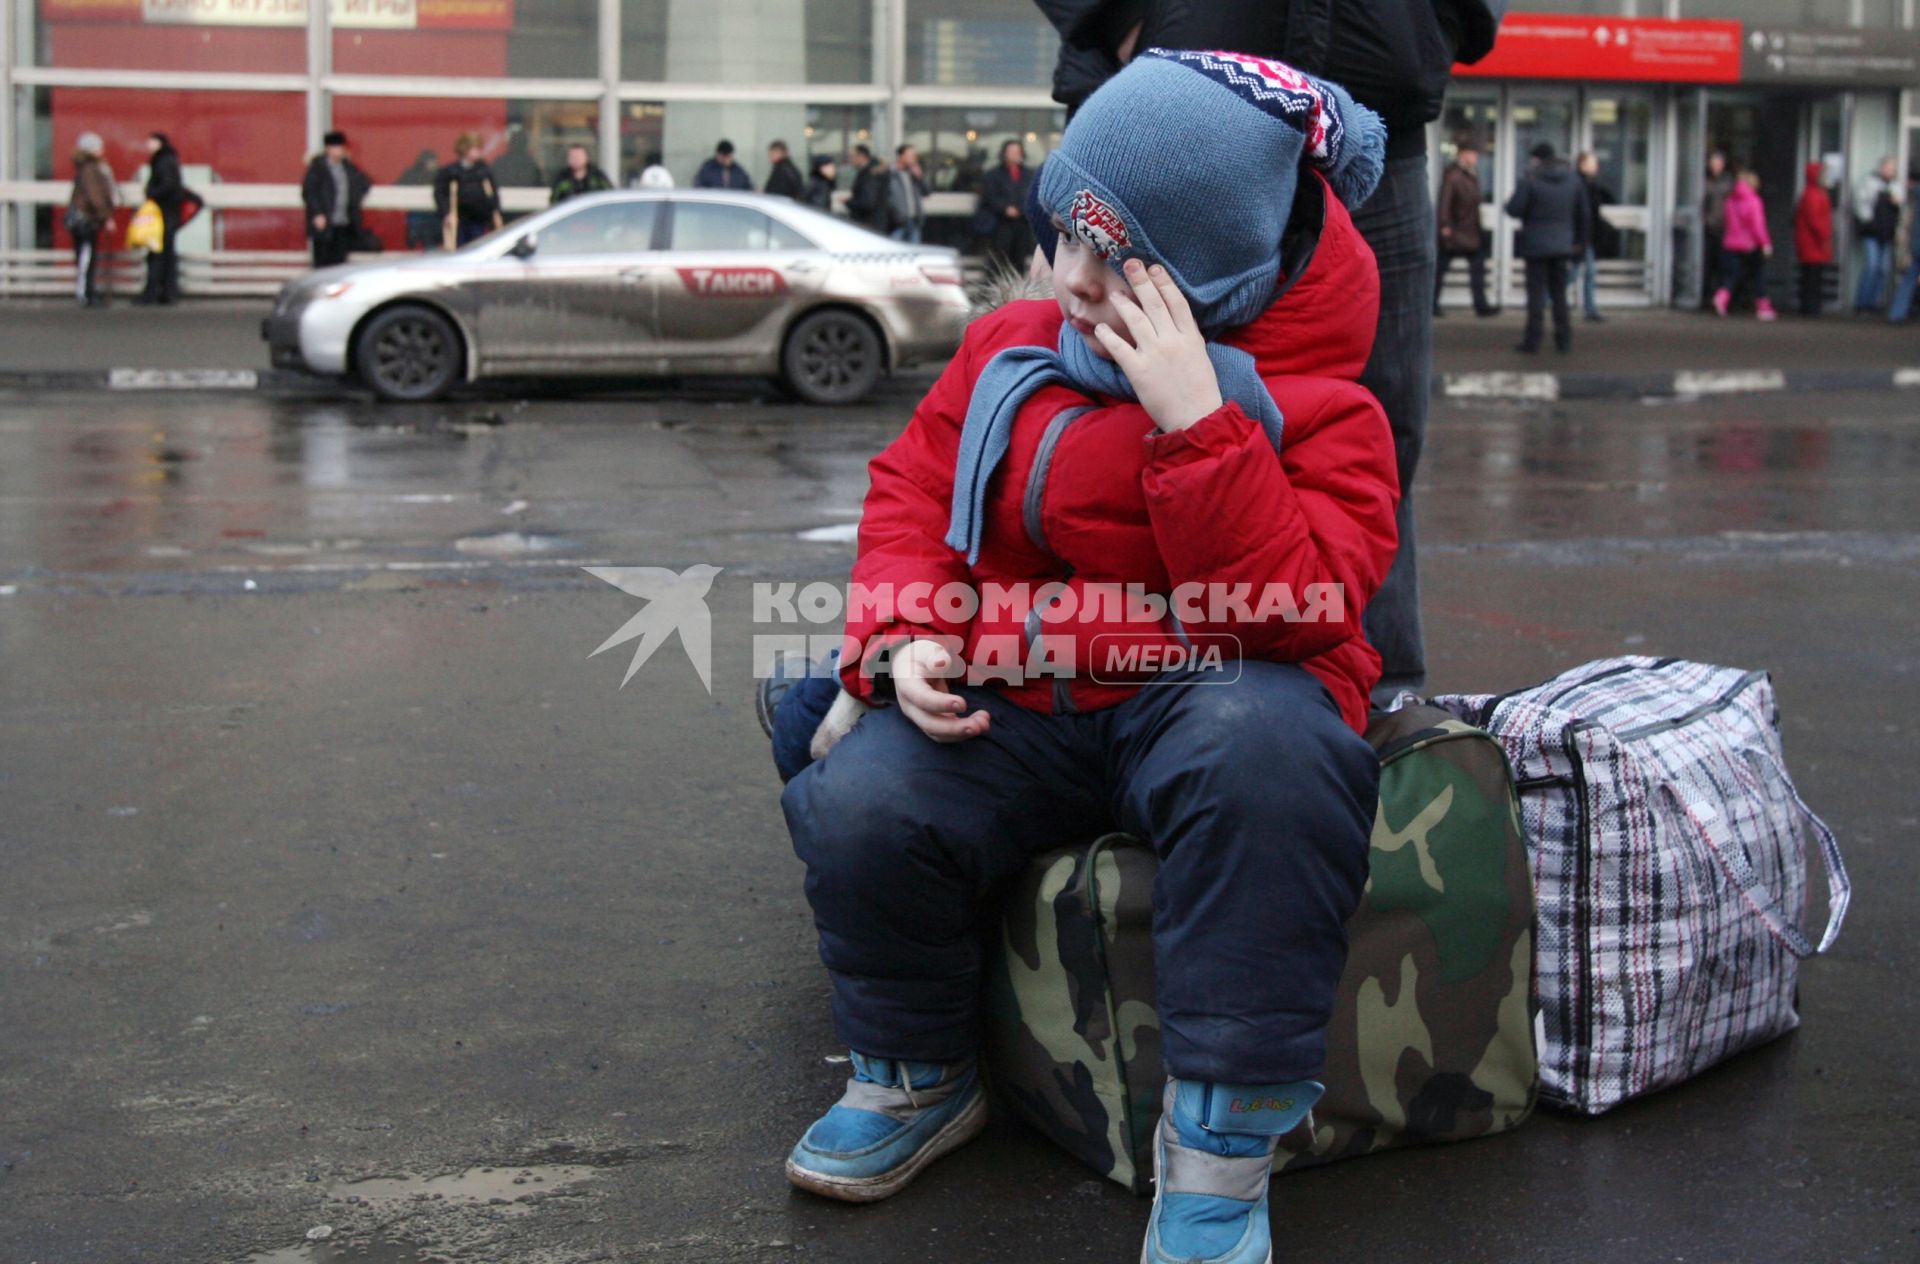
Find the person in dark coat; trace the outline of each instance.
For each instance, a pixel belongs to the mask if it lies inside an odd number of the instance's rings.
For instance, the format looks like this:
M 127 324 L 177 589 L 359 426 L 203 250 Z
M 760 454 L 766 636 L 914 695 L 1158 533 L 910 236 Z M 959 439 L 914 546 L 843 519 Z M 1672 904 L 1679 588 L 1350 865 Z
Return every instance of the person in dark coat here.
M 103 156 L 105 143 L 97 133 L 87 132 L 78 137 L 73 157 L 74 175 L 65 221 L 75 252 L 75 298 L 80 305 L 87 307 L 104 306 L 106 299 L 97 282 L 98 254 L 110 230 L 118 197 L 112 175 Z
M 153 132 L 148 135 L 149 164 L 144 196 L 159 208 L 164 227 L 162 249 L 148 252 L 146 281 L 142 292 L 133 302 L 143 305 L 171 305 L 178 301 L 180 293 L 177 246 L 178 232 L 182 224 L 184 203 L 192 196 L 184 184 L 179 156 L 165 132 Z
M 1581 297 L 1584 319 L 1590 322 L 1603 322 L 1604 318 L 1598 309 L 1596 291 L 1597 259 L 1612 256 L 1618 251 L 1618 233 L 1602 214 L 1603 208 L 1618 201 L 1613 191 L 1600 180 L 1598 156 L 1589 150 L 1579 156 L 1576 165 L 1586 196 L 1589 217 L 1586 247 L 1578 262 L 1581 266 Z
M 1435 279 L 1433 316 L 1441 316 L 1440 298 L 1449 266 L 1454 259 L 1466 260 L 1475 315 L 1485 317 L 1496 315 L 1498 310 L 1487 300 L 1485 280 L 1486 243 L 1480 217 L 1482 187 L 1477 172 L 1481 152 L 1475 143 L 1467 139 L 1456 147 L 1456 158 L 1443 175 L 1436 210 L 1438 233 L 1438 262 Z
M 856 171 L 848 204 L 849 215 L 855 221 L 883 235 L 889 231 L 888 166 L 885 160 L 874 155 L 868 146 L 861 144 L 854 147 L 849 159 Z
M 818 155 L 813 158 L 807 186 L 803 200 L 807 204 L 827 214 L 833 211 L 833 198 L 836 188 L 837 164 L 830 155 Z
M 441 233 L 440 217 L 431 210 L 410 210 L 405 213 L 406 248 L 410 250 L 424 250 L 439 244 Z M 415 161 L 393 180 L 396 186 L 433 186 L 440 167 L 437 152 L 429 147 L 418 152 Z
M 1725 203 L 1732 191 L 1734 179 L 1725 150 L 1715 149 L 1708 156 L 1701 203 L 1703 258 L 1701 309 L 1711 308 L 1714 284 L 1722 270 L 1722 242 L 1725 231 Z
M 1367 607 L 1366 633 L 1385 661 L 1375 699 L 1385 705 L 1402 690 L 1425 692 L 1426 672 L 1418 594 L 1414 486 L 1431 392 L 1431 305 L 1436 242 L 1426 151 L 1426 123 L 1439 115 L 1454 64 L 1476 62 L 1490 52 L 1507 0 L 1350 0 L 1337 6 L 1325 0 L 1035 0 L 1063 38 L 1052 95 L 1071 111 L 1137 52 L 1151 48 L 1228 49 L 1281 61 L 1340 84 L 1387 125 L 1386 166 L 1380 185 L 1352 218 L 1378 260 L 1382 290 L 1372 357 L 1359 381 L 1381 401 L 1393 429 L 1400 461 L 1399 552 L 1383 586 Z
M 767 194 L 785 197 L 798 201 L 803 198 L 805 191 L 804 181 L 798 168 L 792 160 L 787 144 L 781 140 L 775 140 L 768 146 L 770 173 L 763 190 Z
M 567 165 L 553 183 L 550 195 L 550 205 L 556 205 L 574 196 L 611 190 L 615 187 L 609 176 L 590 160 L 590 152 L 586 144 L 569 145 L 567 152 Z
M 1795 209 L 1794 222 L 1796 255 L 1799 271 L 1799 314 L 1808 317 L 1820 316 L 1824 298 L 1825 274 L 1833 259 L 1833 200 L 1822 183 L 1823 164 L 1817 159 L 1806 164 L 1805 173 L 1806 182 Z
M 1572 334 L 1567 291 L 1569 262 L 1586 251 L 1591 221 L 1583 183 L 1547 141 L 1533 146 L 1528 172 L 1505 206 L 1506 214 L 1522 222 L 1515 239 L 1515 254 L 1525 262 L 1527 297 L 1527 322 L 1523 340 L 1516 349 L 1527 354 L 1538 353 L 1541 344 L 1545 309 L 1552 303 L 1555 348 L 1562 353 L 1570 351 Z
M 315 269 L 345 263 L 363 224 L 362 209 L 372 181 L 350 158 L 346 133 L 334 130 L 325 135 L 323 153 L 310 160 L 302 182 L 302 194 Z
M 722 139 L 717 145 L 713 155 L 699 168 L 694 181 L 694 188 L 733 190 L 750 192 L 754 189 L 751 177 L 734 159 L 735 149 L 730 140 Z
M 1025 206 L 1034 171 L 1026 166 L 1024 145 L 1017 139 L 1008 139 L 1001 147 L 999 163 L 985 174 L 979 200 L 977 216 L 983 223 L 992 222 L 993 228 L 987 238 L 989 249 L 1006 261 L 1009 267 L 1025 272 L 1036 245 L 1033 233 L 1025 218 Z
M 456 161 L 441 168 L 435 177 L 434 191 L 435 207 L 443 226 L 442 244 L 449 249 L 457 248 L 501 227 L 504 222 L 493 172 L 483 157 L 478 135 L 465 132 L 455 142 Z
M 911 144 L 903 144 L 897 148 L 892 171 L 887 185 L 889 235 L 894 240 L 917 245 L 923 240 L 925 217 L 925 202 L 928 191 L 916 149 Z

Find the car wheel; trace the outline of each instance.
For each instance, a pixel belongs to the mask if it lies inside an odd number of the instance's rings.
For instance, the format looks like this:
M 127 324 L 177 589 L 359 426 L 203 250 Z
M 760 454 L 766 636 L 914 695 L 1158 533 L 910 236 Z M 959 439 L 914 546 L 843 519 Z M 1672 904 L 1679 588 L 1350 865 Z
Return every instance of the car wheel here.
M 462 370 L 462 343 L 459 333 L 446 317 L 425 306 L 403 305 L 380 312 L 361 329 L 354 347 L 355 364 L 364 383 L 385 400 L 413 402 L 430 401 L 443 396 L 457 380 Z
M 858 401 L 872 390 L 883 370 L 883 351 L 877 331 L 863 318 L 851 312 L 834 310 L 814 313 L 801 320 L 789 334 L 781 357 L 787 383 L 804 401 L 815 404 L 845 404 Z

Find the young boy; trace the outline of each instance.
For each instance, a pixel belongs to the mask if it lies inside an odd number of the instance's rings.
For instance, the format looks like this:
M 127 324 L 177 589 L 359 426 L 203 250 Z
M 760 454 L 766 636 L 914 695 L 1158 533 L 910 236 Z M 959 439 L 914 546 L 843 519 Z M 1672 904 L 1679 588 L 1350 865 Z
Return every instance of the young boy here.
M 1394 556 L 1395 463 L 1389 428 L 1374 398 L 1353 383 L 1369 354 L 1379 289 L 1373 258 L 1347 215 L 1379 178 L 1384 132 L 1342 89 L 1262 58 L 1152 49 L 1087 101 L 1037 177 L 1029 213 L 1052 262 L 1057 302 L 1016 302 L 978 321 L 902 436 L 872 462 L 853 583 L 875 593 L 933 590 L 1014 594 L 976 608 L 933 600 L 855 610 L 838 672 L 847 692 L 877 707 L 788 783 L 783 802 L 831 977 L 836 1028 L 854 1052 L 847 1094 L 801 1137 L 786 1165 L 794 1185 L 852 1202 L 885 1198 L 983 1127 L 985 1106 L 976 1063 L 981 918 L 993 892 L 1040 851 L 1117 827 L 1150 841 L 1162 860 L 1154 896 L 1158 1002 L 1167 1075 L 1145 1260 L 1250 1263 L 1270 1259 L 1266 1182 L 1275 1145 L 1312 1107 L 1351 916 L 1363 887 L 1379 766 L 1360 733 L 1380 661 L 1361 633 L 1362 611 Z M 775 729 L 818 720 L 820 680 L 782 702 Z M 1167 600 L 1133 610 L 1104 598 L 1125 585 Z

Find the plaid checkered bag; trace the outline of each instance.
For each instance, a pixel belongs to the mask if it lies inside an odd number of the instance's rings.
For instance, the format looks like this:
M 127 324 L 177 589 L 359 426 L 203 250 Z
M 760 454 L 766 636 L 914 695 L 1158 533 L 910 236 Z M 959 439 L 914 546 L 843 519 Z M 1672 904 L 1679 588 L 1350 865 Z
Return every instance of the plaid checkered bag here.
M 1801 800 L 1783 766 L 1774 695 L 1768 674 L 1671 659 L 1624 657 L 1586 664 L 1535 687 L 1503 695 L 1451 695 L 1432 702 L 1493 734 L 1506 749 L 1515 777 L 1536 886 L 1536 988 L 1545 1030 L 1540 1052 L 1543 1100 L 1592 1114 L 1681 1081 L 1735 1053 L 1794 1029 L 1798 962 L 1830 948 L 1843 922 L 1851 890 L 1834 836 Z M 1809 912 L 1807 841 L 1818 842 L 1828 882 L 1827 924 L 1816 945 L 1801 927 Z

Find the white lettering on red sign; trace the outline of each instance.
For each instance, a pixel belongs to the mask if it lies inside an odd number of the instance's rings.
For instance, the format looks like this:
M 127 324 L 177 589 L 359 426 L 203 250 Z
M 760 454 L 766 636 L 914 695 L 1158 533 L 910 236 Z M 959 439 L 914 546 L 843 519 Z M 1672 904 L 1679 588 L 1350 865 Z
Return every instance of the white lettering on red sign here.
M 774 269 L 762 267 L 718 267 L 712 268 L 684 267 L 675 269 L 690 292 L 703 297 L 763 297 L 784 294 L 787 289 L 784 277 Z

